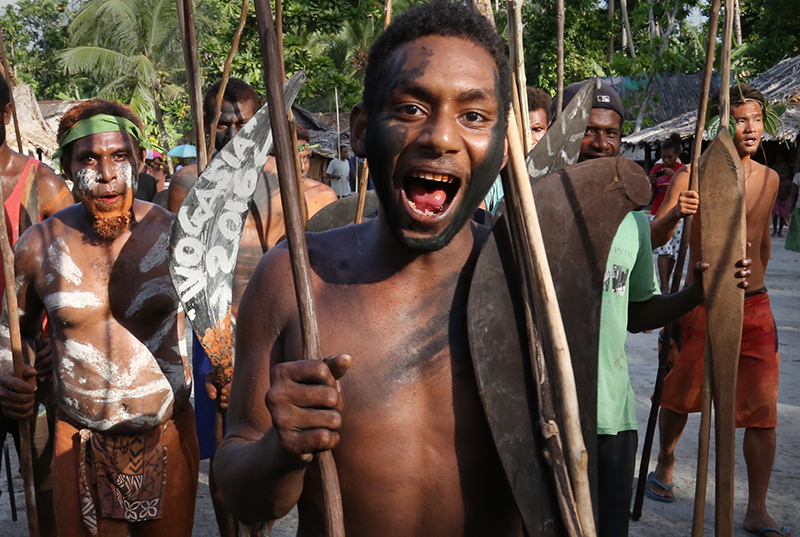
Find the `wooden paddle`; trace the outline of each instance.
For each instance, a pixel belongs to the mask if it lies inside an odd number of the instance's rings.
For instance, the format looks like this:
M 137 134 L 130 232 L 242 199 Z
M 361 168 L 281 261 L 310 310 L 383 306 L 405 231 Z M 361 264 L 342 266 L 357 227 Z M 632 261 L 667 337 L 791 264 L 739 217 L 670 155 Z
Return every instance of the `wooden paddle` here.
M 277 37 L 268 0 L 255 0 L 268 98 L 271 104 L 269 111 L 275 142 L 275 153 L 286 226 L 286 236 L 290 254 L 297 301 L 300 312 L 303 348 L 303 358 L 308 359 L 322 359 L 310 273 L 308 251 L 301 221 L 300 200 L 292 151 L 288 120 L 284 108 L 284 102 L 279 70 L 274 68 L 280 60 Z M 326 532 L 329 537 L 344 537 L 344 524 L 340 489 L 335 465 L 331 451 L 325 451 L 317 455 L 321 476 L 326 517 Z
M 19 313 L 15 282 L 14 263 L 15 258 L 9 240 L 2 192 L 0 189 L 0 250 L 2 257 L 5 282 L 5 293 L 9 324 L 14 376 L 23 380 L 24 362 L 19 320 Z M 24 491 L 29 534 L 33 537 L 39 537 L 38 512 L 36 503 L 32 456 L 32 448 L 30 420 L 19 421 L 20 443 L 21 452 L 20 457 L 21 470 L 23 477 Z
M 668 324 L 664 329 L 661 348 L 659 354 L 659 364 L 644 443 L 632 516 L 632 520 L 638 521 L 641 517 L 651 455 L 664 381 L 666 375 L 672 335 L 672 324 Z M 709 22 L 709 31 L 707 55 L 692 149 L 692 162 L 690 170 L 689 190 L 697 191 L 698 177 L 698 165 L 700 157 L 713 69 L 720 0 L 713 0 Z M 688 243 L 691 233 L 692 215 L 684 217 L 684 225 L 670 289 L 671 294 L 678 292 L 682 281 Z M 699 480 L 695 495 L 702 491 L 702 504 L 695 504 L 695 509 L 700 508 L 699 518 L 702 526 L 703 511 L 705 504 L 705 489 L 700 489 Z M 706 470 L 703 475 L 707 472 L 707 456 L 706 459 Z M 706 447 L 705 454 L 709 453 Z M 701 469 L 699 464 L 698 475 Z

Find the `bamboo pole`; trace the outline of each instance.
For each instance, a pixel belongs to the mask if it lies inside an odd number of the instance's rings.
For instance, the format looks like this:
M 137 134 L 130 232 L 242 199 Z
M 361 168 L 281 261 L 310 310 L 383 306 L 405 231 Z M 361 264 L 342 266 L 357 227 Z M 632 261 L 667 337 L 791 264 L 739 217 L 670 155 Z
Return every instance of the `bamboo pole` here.
M 301 216 L 298 187 L 292 156 L 291 139 L 283 92 L 283 82 L 274 66 L 281 61 L 276 32 L 271 14 L 269 0 L 255 0 L 256 11 L 268 97 L 270 103 L 269 112 L 272 127 L 280 188 L 286 226 L 286 233 L 292 268 L 296 297 L 299 309 L 304 359 L 322 359 L 314 300 L 311 284 L 308 250 L 300 220 Z M 329 450 L 317 454 L 323 491 L 326 519 L 326 534 L 330 537 L 344 537 L 344 525 L 341 494 L 333 456 Z
M 649 419 L 645 437 L 632 518 L 636 522 L 641 516 L 652 448 L 669 352 L 671 343 L 672 325 L 668 324 L 664 329 L 662 346 L 659 356 L 659 365 Z M 720 0 L 713 0 L 709 21 L 709 32 L 706 61 L 693 143 L 690 172 L 689 190 L 698 191 L 699 164 L 713 69 L 719 13 Z M 680 289 L 692 224 L 692 215 L 684 217 L 684 225 L 676 263 L 671 284 L 671 293 L 675 293 Z M 701 481 L 700 467 L 703 460 L 698 459 L 698 478 L 695 494 L 695 517 L 699 510 L 700 530 L 702 535 L 702 522 L 705 505 L 705 482 L 707 471 L 703 473 Z M 701 447 L 699 454 L 705 453 L 707 469 L 708 446 L 703 452 L 703 429 L 701 426 L 700 439 Z M 693 533 L 693 537 L 698 537 Z
M 522 5 L 519 0 L 509 0 L 507 9 L 508 17 L 508 25 L 510 33 L 509 42 L 510 57 L 519 101 L 518 115 L 522 139 L 522 146 L 526 155 L 530 152 L 532 145 L 529 110 L 527 95 L 527 85 L 524 62 L 523 41 L 523 26 L 521 10 Z
M 12 115 L 15 126 L 16 139 L 19 152 L 23 154 L 24 150 L 21 135 L 20 125 L 18 120 L 13 90 L 16 84 L 14 83 L 9 63 L 8 63 L 2 31 L 0 31 L 0 52 L 4 74 L 6 81 L 9 85 L 10 89 L 9 94 L 9 98 L 12 109 Z
M 390 25 L 393 13 L 393 0 L 385 0 L 384 12 L 383 29 L 385 31 L 389 25 Z
M 285 61 L 283 43 L 283 27 L 282 4 L 282 0 L 275 0 L 275 4 L 276 8 L 275 13 L 275 25 L 278 43 L 278 49 L 280 53 L 280 65 L 279 65 L 281 76 L 281 80 L 285 80 Z
M 5 292 L 10 334 L 14 376 L 23 381 L 24 362 L 19 319 L 19 314 L 14 269 L 14 256 L 8 234 L 2 190 L 0 188 L 0 251 L 2 255 L 3 269 L 5 281 Z M 29 536 L 34 537 L 39 537 L 38 512 L 35 494 L 32 457 L 33 453 L 30 420 L 23 420 L 18 422 L 20 435 L 20 463 L 23 480 Z
M 359 181 L 358 200 L 356 214 L 354 220 L 354 224 L 358 224 L 362 222 L 368 185 L 369 170 L 367 160 L 364 159 L 357 165 Z
M 182 41 L 187 78 L 194 130 L 197 138 L 197 161 L 198 175 L 202 172 L 208 162 L 204 137 L 204 125 L 202 109 L 201 81 L 197 45 L 193 0 L 176 0 L 177 4 L 179 25 Z
M 215 135 L 220 117 L 222 105 L 230 74 L 231 66 L 239 45 L 242 32 L 246 22 L 249 0 L 243 0 L 241 16 L 233 37 L 231 48 L 224 64 L 222 77 L 216 99 L 215 110 L 209 130 L 209 137 L 206 155 L 211 156 L 215 147 Z M 202 137 L 198 136 L 198 143 L 202 141 Z

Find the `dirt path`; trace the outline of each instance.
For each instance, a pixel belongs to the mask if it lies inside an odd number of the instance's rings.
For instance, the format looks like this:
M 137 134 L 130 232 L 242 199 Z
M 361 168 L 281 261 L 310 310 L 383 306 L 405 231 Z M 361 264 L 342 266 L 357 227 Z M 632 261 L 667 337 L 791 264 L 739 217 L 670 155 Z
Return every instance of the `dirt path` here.
M 800 447 L 800 254 L 785 250 L 783 239 L 775 238 L 767 276 L 767 281 L 779 334 L 781 361 L 779 404 L 778 446 L 768 497 L 768 506 L 773 517 L 779 524 L 793 528 L 796 534 L 800 529 L 800 467 L 796 455 Z M 690 533 L 694 487 L 699 416 L 691 416 L 676 454 L 678 459 L 675 476 L 677 502 L 670 505 L 645 500 L 642 520 L 631 524 L 630 537 L 686 536 Z M 637 415 L 640 427 L 640 450 L 643 439 L 656 370 L 656 333 L 629 335 L 627 346 L 632 380 L 637 402 Z M 27 535 L 21 479 L 17 469 L 17 458 L 12 446 L 11 458 L 19 520 L 12 523 L 4 467 L 0 478 L 0 537 L 23 537 Z M 194 532 L 194 537 L 213 537 L 218 535 L 208 490 L 208 462 L 203 461 L 201 468 Z M 750 535 L 740 528 L 747 502 L 747 481 L 741 450 L 742 432 L 739 431 L 736 463 L 735 518 L 737 524 L 736 537 Z M 288 537 L 296 534 L 296 511 L 277 523 L 272 533 L 274 537 Z M 712 474 L 709 478 L 706 527 L 708 534 L 713 534 L 713 500 L 714 480 Z M 714 468 L 713 443 L 709 467 Z

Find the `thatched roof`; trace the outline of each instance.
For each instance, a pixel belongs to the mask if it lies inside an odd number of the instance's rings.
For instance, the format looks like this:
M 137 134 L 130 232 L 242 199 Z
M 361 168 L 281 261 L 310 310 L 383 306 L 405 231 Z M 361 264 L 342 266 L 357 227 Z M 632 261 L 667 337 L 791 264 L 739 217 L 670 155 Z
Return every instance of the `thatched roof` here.
M 55 133 L 45 122 L 41 111 L 30 86 L 23 84 L 18 84 L 13 90 L 17 117 L 20 122 L 20 132 L 23 144 L 23 153 L 35 156 L 40 149 L 45 157 L 51 157 L 58 147 Z M 17 149 L 14 123 L 13 118 L 6 128 L 6 138 L 12 149 Z
M 646 116 L 655 123 L 660 123 L 697 108 L 702 88 L 702 72 L 691 74 L 657 74 L 652 83 L 655 97 L 646 112 Z M 622 98 L 638 103 L 644 96 L 647 80 L 646 76 L 639 77 L 611 77 L 602 79 L 613 86 Z M 712 94 L 720 89 L 720 79 L 719 73 L 714 73 L 711 84 L 711 90 Z M 635 121 L 635 107 L 626 107 L 624 120 Z
M 750 84 L 760 90 L 770 102 L 777 103 L 782 102 L 787 104 L 787 109 L 781 117 L 781 124 L 776 137 L 764 132 L 763 141 L 785 141 L 793 144 L 800 134 L 800 55 L 783 60 L 768 70 L 760 74 L 751 80 Z M 624 137 L 622 141 L 623 145 L 631 146 L 648 144 L 655 145 L 667 139 L 671 133 L 676 132 L 685 140 L 694 137 L 697 112 L 695 109 L 672 118 L 654 126 Z M 708 135 L 704 131 L 704 139 L 708 141 Z
M 335 128 L 330 126 L 327 116 L 332 116 L 335 125 L 335 114 L 317 114 L 293 104 L 293 110 L 297 123 L 308 130 L 311 138 L 310 143 L 313 145 L 319 144 L 319 147 L 313 149 L 311 154 L 329 159 L 336 157 L 337 153 L 337 132 Z M 343 144 L 349 147 L 349 114 L 347 114 L 347 123 L 340 125 L 342 132 L 341 140 Z

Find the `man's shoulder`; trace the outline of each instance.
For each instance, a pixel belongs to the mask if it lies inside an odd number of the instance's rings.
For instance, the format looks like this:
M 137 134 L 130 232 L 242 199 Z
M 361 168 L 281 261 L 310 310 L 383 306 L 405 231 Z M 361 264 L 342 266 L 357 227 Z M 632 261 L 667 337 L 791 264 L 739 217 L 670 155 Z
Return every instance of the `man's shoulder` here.
M 141 224 L 146 224 L 147 227 L 159 231 L 170 229 L 172 222 L 176 215 L 157 204 L 143 200 L 135 199 L 133 209 L 135 215 L 140 215 L 137 219 Z
M 187 190 L 195 183 L 198 177 L 197 168 L 197 164 L 192 164 L 183 167 L 177 171 L 171 180 L 171 185 L 181 186 Z

